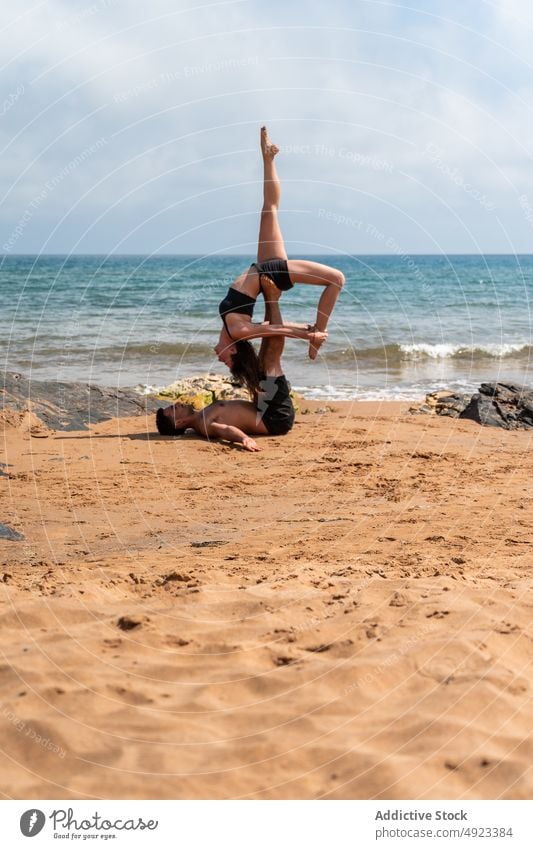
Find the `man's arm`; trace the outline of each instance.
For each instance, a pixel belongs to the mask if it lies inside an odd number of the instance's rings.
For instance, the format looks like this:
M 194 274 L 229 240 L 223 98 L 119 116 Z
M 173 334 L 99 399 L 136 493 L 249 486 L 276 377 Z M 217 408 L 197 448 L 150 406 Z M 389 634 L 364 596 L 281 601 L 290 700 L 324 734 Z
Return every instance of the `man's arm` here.
M 253 439 L 237 427 L 216 422 L 213 422 L 206 425 L 204 432 L 206 436 L 218 439 L 223 439 L 232 442 L 242 444 L 245 449 L 254 452 L 262 450 Z
M 253 416 L 252 421 L 247 424 L 255 424 L 255 419 L 257 412 L 256 408 L 249 402 L 234 400 L 223 402 L 214 402 L 196 413 L 191 425 L 197 433 L 209 439 L 221 439 L 240 444 L 247 450 L 255 452 L 261 450 L 255 441 L 245 431 L 233 424 L 229 424 L 216 420 L 220 417 L 235 421 L 245 426 L 248 417 Z M 259 430 L 253 432 L 263 432 Z

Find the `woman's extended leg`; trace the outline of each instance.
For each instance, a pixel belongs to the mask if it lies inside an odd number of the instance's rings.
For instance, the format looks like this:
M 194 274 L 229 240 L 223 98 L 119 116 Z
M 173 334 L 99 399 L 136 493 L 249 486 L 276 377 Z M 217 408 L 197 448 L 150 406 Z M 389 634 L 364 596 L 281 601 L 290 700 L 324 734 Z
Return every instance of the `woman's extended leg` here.
M 258 242 L 257 261 L 262 262 L 275 257 L 288 259 L 278 219 L 278 211 L 281 193 L 281 188 L 275 165 L 274 159 L 279 150 L 269 139 L 266 127 L 261 127 L 261 148 L 264 166 L 263 201 Z M 293 283 L 304 283 L 324 286 L 318 305 L 315 326 L 317 330 L 322 331 L 326 329 L 331 314 L 344 283 L 344 275 L 338 270 L 323 264 L 302 260 L 288 260 L 289 274 Z M 312 360 L 316 358 L 320 344 L 311 342 L 309 346 L 309 355 Z
M 260 226 L 258 239 L 257 262 L 263 262 L 271 258 L 277 257 L 287 259 L 284 241 L 279 224 L 277 212 L 279 207 L 281 188 L 275 165 L 274 158 L 280 150 L 269 139 L 266 127 L 261 127 L 261 148 L 263 159 L 264 174 L 263 191 L 263 205 L 261 213 Z
M 325 287 L 320 297 L 317 310 L 317 316 L 315 324 L 316 330 L 325 331 L 330 317 L 345 280 L 343 273 L 337 269 L 320 263 L 303 260 L 288 260 L 288 267 L 289 273 L 293 283 L 302 283 L 316 285 L 321 285 Z M 309 350 L 310 359 L 315 359 L 320 345 L 310 343 Z

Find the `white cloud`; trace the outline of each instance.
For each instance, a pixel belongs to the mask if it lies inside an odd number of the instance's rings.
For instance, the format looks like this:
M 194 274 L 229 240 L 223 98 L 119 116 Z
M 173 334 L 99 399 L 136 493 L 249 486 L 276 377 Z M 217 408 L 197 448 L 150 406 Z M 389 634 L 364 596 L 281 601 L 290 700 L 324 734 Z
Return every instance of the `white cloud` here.
M 17 243 L 17 250 L 38 251 L 64 215 L 68 214 L 46 249 L 67 252 L 89 228 L 78 250 L 107 251 L 123 240 L 128 250 L 149 251 L 193 225 L 200 227 L 179 250 L 205 250 L 255 239 L 260 170 L 256 150 L 258 125 L 267 120 L 282 146 L 289 147 L 279 167 L 284 179 L 284 203 L 303 212 L 286 214 L 287 237 L 320 243 L 326 229 L 333 248 L 372 250 L 376 244 L 339 226 L 326 228 L 317 217 L 319 207 L 358 215 L 394 235 L 411 250 L 431 250 L 437 242 L 447 250 L 473 250 L 473 239 L 487 250 L 504 249 L 499 221 L 457 184 L 457 173 L 480 193 L 487 192 L 506 216 L 505 225 L 516 235 L 516 250 L 529 250 L 530 230 L 517 199 L 523 192 L 533 195 L 530 161 L 532 74 L 526 49 L 533 12 L 525 2 L 435 4 L 416 13 L 390 3 L 344 2 L 298 4 L 251 2 L 212 4 L 210 10 L 159 0 L 150 4 L 112 0 L 71 3 L 54 0 L 13 18 L 0 34 L 1 53 L 11 61 L 3 76 L 5 105 L 20 85 L 25 92 L 5 109 L 0 127 L 2 187 L 9 194 L 1 212 L 2 234 L 10 232 L 41 185 L 101 137 L 107 146 L 85 159 L 45 200 Z M 440 170 L 425 152 L 430 143 L 443 149 Z M 217 226 L 201 224 L 243 211 L 238 233 L 234 218 Z M 157 213 L 171 204 L 179 204 L 166 217 Z M 128 241 L 128 233 L 139 224 L 141 229 Z M 196 193 L 201 199 L 178 203 Z

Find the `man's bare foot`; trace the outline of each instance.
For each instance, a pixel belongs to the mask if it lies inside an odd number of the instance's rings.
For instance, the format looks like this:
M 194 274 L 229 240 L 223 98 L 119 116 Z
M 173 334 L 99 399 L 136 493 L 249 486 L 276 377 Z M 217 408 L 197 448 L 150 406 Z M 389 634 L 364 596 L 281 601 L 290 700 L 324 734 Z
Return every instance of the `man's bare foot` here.
M 309 357 L 311 360 L 315 360 L 317 356 L 319 349 L 323 345 L 327 338 L 327 333 L 315 330 L 316 331 L 311 332 L 309 339 Z
M 269 138 L 266 126 L 261 127 L 260 136 L 261 149 L 263 158 L 267 159 L 273 159 L 279 151 L 279 149 Z

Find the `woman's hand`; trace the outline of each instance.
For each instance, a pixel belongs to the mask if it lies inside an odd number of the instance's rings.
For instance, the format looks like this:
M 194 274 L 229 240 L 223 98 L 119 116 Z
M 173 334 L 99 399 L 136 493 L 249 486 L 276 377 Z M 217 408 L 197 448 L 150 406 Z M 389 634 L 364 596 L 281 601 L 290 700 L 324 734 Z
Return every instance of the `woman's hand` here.
M 309 347 L 309 359 L 315 360 L 321 346 L 326 340 L 328 336 L 327 331 L 319 331 L 313 328 L 308 331 Z
M 317 330 L 315 326 L 308 328 L 308 340 L 319 347 L 326 341 L 328 337 L 328 331 L 321 331 Z

